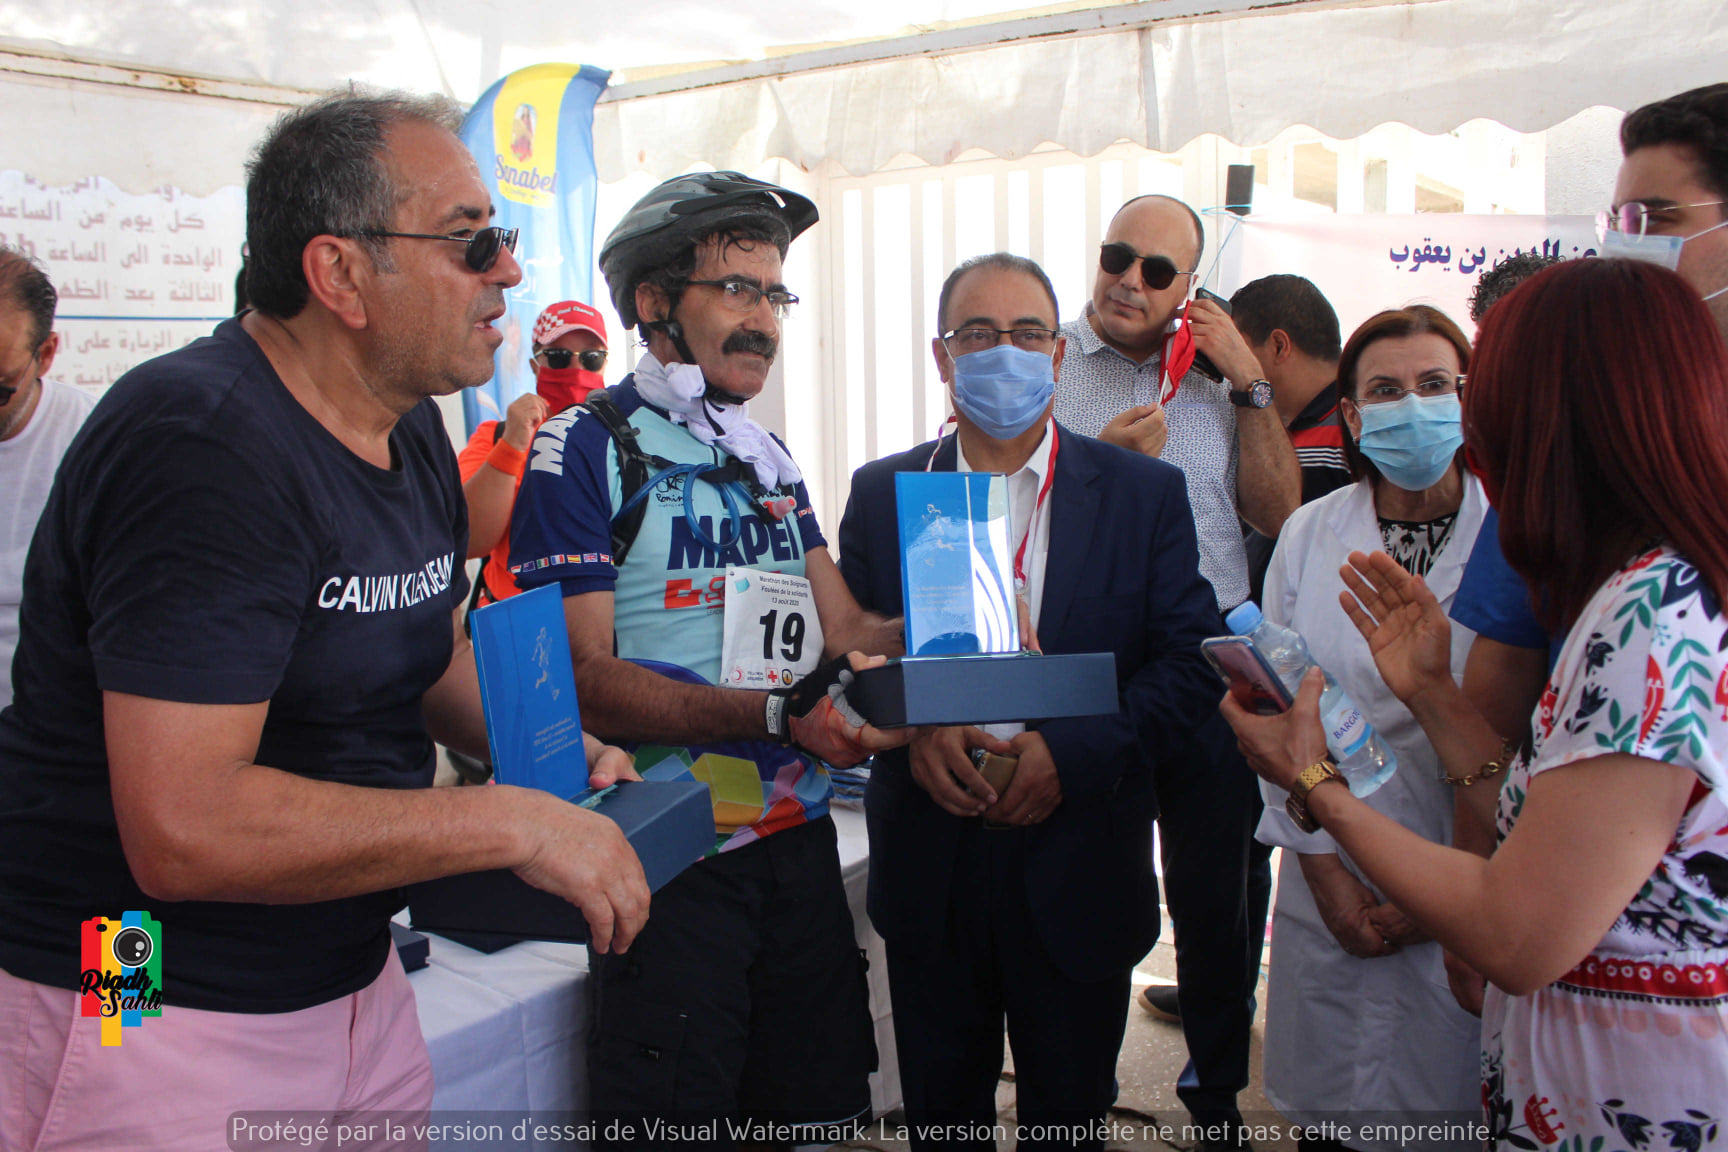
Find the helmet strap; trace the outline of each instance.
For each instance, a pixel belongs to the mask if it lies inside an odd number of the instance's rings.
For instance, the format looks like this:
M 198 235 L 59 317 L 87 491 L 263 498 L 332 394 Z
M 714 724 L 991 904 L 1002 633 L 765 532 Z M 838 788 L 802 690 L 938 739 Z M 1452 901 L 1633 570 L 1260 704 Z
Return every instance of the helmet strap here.
M 681 325 L 677 320 L 669 318 L 664 320 L 644 322 L 644 326 L 647 330 L 664 332 L 683 363 L 700 366 L 685 340 Z M 747 402 L 747 398 L 738 396 L 719 388 L 705 379 L 706 385 L 705 398 L 717 404 L 741 405 Z

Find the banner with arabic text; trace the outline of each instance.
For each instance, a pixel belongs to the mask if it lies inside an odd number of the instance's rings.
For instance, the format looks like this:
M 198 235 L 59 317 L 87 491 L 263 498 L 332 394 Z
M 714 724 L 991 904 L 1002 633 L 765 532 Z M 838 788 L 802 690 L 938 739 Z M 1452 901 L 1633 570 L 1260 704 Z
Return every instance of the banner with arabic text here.
M 1234 224 L 1229 217 L 1213 219 L 1224 239 L 1216 290 L 1225 296 L 1261 276 L 1291 272 L 1308 278 L 1324 293 L 1338 313 L 1344 339 L 1362 322 L 1379 311 L 1415 303 L 1434 305 L 1471 333 L 1468 301 L 1480 275 L 1517 251 L 1536 251 L 1568 258 L 1595 254 L 1595 220 L 1585 216 L 1418 214 L 1414 215 L 1343 215 L 1296 219 L 1249 216 Z
M 244 237 L 244 191 L 234 185 L 206 197 L 191 196 L 169 184 L 145 194 L 128 193 L 104 177 L 88 177 L 68 186 L 46 186 L 22 171 L 0 171 L 0 241 L 41 263 L 59 296 L 55 323 L 61 346 L 48 376 L 98 395 L 133 366 L 203 337 L 234 310 L 233 287 Z
M 505 338 L 496 355 L 496 373 L 490 382 L 463 392 L 464 414 L 469 435 L 482 421 L 500 418 L 510 402 L 535 386 L 530 361 L 532 328 L 541 309 L 564 298 L 592 302 L 593 235 L 597 184 L 592 137 L 593 108 L 611 73 L 591 66 L 547 63 L 518 70 L 496 83 L 471 107 L 460 134 L 477 162 L 497 208 L 496 226 L 521 229 L 516 256 L 524 271 L 520 285 L 506 293 L 507 314 L 498 324 Z

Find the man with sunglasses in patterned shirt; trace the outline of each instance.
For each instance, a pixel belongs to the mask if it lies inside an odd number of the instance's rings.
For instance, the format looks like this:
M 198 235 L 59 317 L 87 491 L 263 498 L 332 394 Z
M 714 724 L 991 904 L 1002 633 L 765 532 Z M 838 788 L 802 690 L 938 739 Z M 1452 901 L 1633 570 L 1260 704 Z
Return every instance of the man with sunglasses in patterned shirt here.
M 1154 195 L 1131 199 L 1118 210 L 1104 237 L 1088 315 L 1061 326 L 1070 350 L 1056 394 L 1055 416 L 1064 426 L 1181 467 L 1200 545 L 1200 571 L 1213 588 L 1219 610 L 1228 611 L 1250 596 L 1241 522 L 1274 537 L 1300 498 L 1300 468 L 1260 365 L 1223 308 L 1206 297 L 1195 298 L 1204 239 L 1199 217 L 1181 200 Z M 1160 756 L 1156 781 L 1166 900 L 1175 926 L 1180 1015 L 1192 1061 L 1178 1083 L 1178 1094 L 1200 1125 L 1233 1137 L 1240 1122 L 1235 1093 L 1246 1084 L 1255 973 L 1246 914 L 1246 875 L 1259 794 L 1227 728 L 1213 716 L 1183 745 Z M 1216 380 L 1192 364 L 1202 353 L 1224 377 Z

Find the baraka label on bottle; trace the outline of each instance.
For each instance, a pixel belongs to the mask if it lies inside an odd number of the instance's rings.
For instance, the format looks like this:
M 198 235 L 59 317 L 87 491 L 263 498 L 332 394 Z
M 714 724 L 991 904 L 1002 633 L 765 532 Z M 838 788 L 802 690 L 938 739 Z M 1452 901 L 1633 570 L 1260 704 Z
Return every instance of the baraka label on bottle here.
M 1371 729 L 1360 711 L 1346 698 L 1335 703 L 1322 717 L 1334 755 L 1340 762 L 1357 752 L 1365 743 Z

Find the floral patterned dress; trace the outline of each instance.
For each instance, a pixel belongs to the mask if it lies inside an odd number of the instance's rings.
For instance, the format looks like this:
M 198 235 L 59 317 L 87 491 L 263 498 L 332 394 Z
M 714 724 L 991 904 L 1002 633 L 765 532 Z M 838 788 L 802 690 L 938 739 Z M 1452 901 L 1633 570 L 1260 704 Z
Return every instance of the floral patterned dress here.
M 1490 986 L 1483 1016 L 1484 1101 L 1493 1140 L 1497 1147 L 1587 1152 L 1728 1147 L 1728 720 L 1728 619 L 1695 568 L 1669 548 L 1658 548 L 1636 558 L 1598 590 L 1569 636 L 1537 710 L 1532 756 L 1513 766 L 1499 799 L 1498 826 L 1502 839 L 1517 819 L 1532 775 L 1603 754 L 1626 753 L 1685 766 L 1698 776 L 1688 807 L 1657 869 L 1597 946 L 1570 972 L 1529 996 L 1511 997 Z

